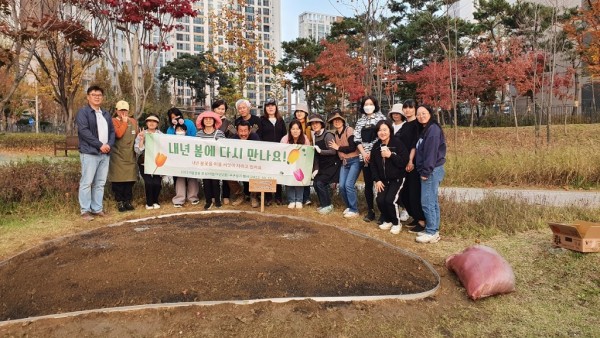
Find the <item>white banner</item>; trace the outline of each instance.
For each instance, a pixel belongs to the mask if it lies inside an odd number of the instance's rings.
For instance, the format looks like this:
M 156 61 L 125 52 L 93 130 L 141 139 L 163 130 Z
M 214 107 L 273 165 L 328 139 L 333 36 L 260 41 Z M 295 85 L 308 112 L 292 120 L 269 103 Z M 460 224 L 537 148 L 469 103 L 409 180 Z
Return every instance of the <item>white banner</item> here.
M 314 154 L 314 148 L 309 146 L 245 140 L 223 139 L 216 140 L 174 135 L 160 134 L 146 134 L 145 147 L 145 172 L 149 174 L 166 175 L 180 177 L 203 178 L 238 181 L 247 181 L 252 178 L 263 179 L 276 179 L 278 184 L 293 186 L 310 186 Z

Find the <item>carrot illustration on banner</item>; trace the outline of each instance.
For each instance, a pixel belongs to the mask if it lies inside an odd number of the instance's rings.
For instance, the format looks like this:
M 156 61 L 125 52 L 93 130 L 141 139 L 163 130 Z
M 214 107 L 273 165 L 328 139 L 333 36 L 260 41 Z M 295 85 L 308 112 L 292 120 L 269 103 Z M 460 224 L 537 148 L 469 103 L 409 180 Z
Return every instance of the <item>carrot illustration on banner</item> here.
M 165 154 L 158 152 L 155 157 L 155 161 L 156 167 L 152 175 L 154 175 L 155 171 L 160 167 L 162 167 L 165 163 L 167 159 L 167 157 Z

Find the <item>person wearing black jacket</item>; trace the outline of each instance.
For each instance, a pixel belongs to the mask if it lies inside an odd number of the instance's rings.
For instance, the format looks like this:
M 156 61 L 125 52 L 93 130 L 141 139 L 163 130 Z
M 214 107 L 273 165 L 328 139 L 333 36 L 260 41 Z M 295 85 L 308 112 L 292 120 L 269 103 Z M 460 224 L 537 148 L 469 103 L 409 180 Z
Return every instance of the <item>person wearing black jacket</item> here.
M 423 126 L 416 120 L 416 102 L 412 98 L 404 101 L 402 108 L 403 113 L 407 120 L 395 136 L 401 140 L 409 152 L 409 159 L 406 170 L 405 182 L 401 191 L 401 201 L 408 213 L 413 219 L 410 225 L 415 227 L 408 232 L 415 233 L 424 231 L 425 217 L 421 203 L 421 184 L 419 175 L 414 166 L 416 150 L 416 145 Z
M 257 133 L 261 141 L 271 142 L 275 142 L 279 143 L 283 137 L 287 134 L 285 123 L 279 112 L 275 99 L 267 99 L 264 104 L 263 113 L 259 120 Z M 275 197 L 275 201 L 277 205 L 282 205 L 282 186 L 278 184 L 276 188 Z M 265 202 L 266 205 L 271 205 L 273 198 L 273 193 L 266 193 L 265 196 L 266 201 Z
M 384 120 L 377 123 L 376 128 L 378 140 L 374 145 L 371 152 L 371 156 L 373 165 L 372 171 L 373 179 L 377 193 L 376 201 L 379 209 L 383 216 L 383 223 L 378 227 L 383 230 L 389 230 L 393 234 L 398 234 L 401 230 L 402 225 L 400 221 L 398 206 L 400 191 L 404 182 L 406 172 L 405 168 L 408 162 L 408 151 L 401 141 L 393 136 L 393 127 L 390 121 Z

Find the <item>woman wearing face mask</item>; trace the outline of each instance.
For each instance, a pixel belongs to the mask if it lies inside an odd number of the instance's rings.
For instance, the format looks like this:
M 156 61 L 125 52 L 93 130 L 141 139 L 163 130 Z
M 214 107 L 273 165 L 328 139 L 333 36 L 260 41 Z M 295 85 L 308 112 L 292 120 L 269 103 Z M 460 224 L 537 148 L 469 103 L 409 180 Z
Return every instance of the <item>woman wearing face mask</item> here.
M 421 182 L 421 202 L 426 222 L 425 230 L 416 236 L 416 241 L 420 243 L 435 243 L 439 241 L 440 212 L 438 196 L 438 192 L 439 186 L 444 177 L 445 173 L 444 167 L 446 152 L 446 146 L 445 137 L 442 128 L 437 122 L 430 107 L 422 105 L 417 108 L 417 120 L 423 127 L 421 134 L 416 146 L 416 170 L 419 174 Z
M 370 164 L 371 150 L 374 144 L 377 140 L 377 135 L 375 127 L 378 122 L 387 119 L 380 111 L 378 101 L 372 96 L 366 96 L 359 102 L 359 111 L 362 115 L 358 120 L 354 129 L 354 141 L 359 151 L 362 164 L 363 179 L 365 184 L 364 193 L 368 208 L 367 213 L 363 220 L 367 222 L 371 222 L 375 219 L 374 204 L 374 197 L 372 171 Z
M 175 208 L 182 208 L 186 200 L 187 199 L 192 205 L 196 205 L 200 202 L 198 196 L 199 190 L 199 184 L 198 180 L 194 178 L 178 177 L 174 177 L 176 195 L 173 197 L 172 202 Z M 170 125 L 165 134 L 172 135 L 176 135 L 176 127 L 179 125 L 185 125 L 186 129 L 185 136 L 189 136 L 196 137 L 197 129 L 193 121 L 184 118 L 180 110 L 176 108 L 172 108 L 167 111 L 168 120 Z
M 423 127 L 419 123 L 416 118 L 416 104 L 415 100 L 409 99 L 403 102 L 402 110 L 406 120 L 399 134 L 394 135 L 401 139 L 409 151 L 409 161 L 406 167 L 406 179 L 401 192 L 402 202 L 407 212 L 413 219 L 408 226 L 413 228 L 408 232 L 416 233 L 424 231 L 425 217 L 421 204 L 421 184 L 419 174 L 414 168 L 414 162 L 416 150 L 416 144 Z
M 378 207 L 382 215 L 383 223 L 378 227 L 383 230 L 389 230 L 393 234 L 399 234 L 402 226 L 398 209 L 400 190 L 404 182 L 405 172 L 405 167 L 408 161 L 408 152 L 406 148 L 399 139 L 393 137 L 393 124 L 386 120 L 377 123 L 376 127 L 378 138 L 372 149 L 372 172 L 376 190 L 378 193 L 376 198 Z

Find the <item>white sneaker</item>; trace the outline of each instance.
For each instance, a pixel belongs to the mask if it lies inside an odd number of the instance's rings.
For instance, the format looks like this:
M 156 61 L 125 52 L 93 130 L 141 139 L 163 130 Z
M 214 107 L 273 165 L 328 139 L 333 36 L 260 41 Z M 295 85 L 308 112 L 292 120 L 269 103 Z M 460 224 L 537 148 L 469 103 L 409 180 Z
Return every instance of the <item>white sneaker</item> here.
M 154 209 L 154 207 L 149 205 L 146 205 L 146 209 L 149 210 L 150 210 Z
M 346 212 L 343 216 L 343 217 L 348 218 L 354 218 L 359 216 L 359 213 L 351 211 Z
M 162 207 L 158 204 L 157 203 L 153 204 L 153 209 L 159 209 Z
M 296 202 L 295 205 L 296 203 L 295 207 L 298 209 L 302 209 L 303 207 L 303 203 L 301 202 Z
M 395 235 L 399 234 L 401 232 L 402 226 L 403 225 L 393 225 L 391 228 L 390 232 Z
M 324 215 L 327 214 L 331 213 L 333 210 L 333 205 L 331 205 L 324 207 L 320 208 L 317 210 L 319 213 Z
M 402 210 L 400 214 L 400 221 L 404 222 L 408 220 L 409 219 L 409 215 L 406 210 Z
M 346 208 L 342 213 L 344 215 L 350 211 L 350 208 Z
M 423 234 L 417 237 L 416 238 L 416 242 L 421 243 L 437 243 L 440 239 L 439 232 L 436 232 L 436 233 L 429 235 L 431 234 Z
M 288 204 L 288 208 L 290 209 L 294 209 L 296 207 L 296 203 L 295 202 L 291 202 Z
M 388 222 L 385 222 L 378 226 L 382 230 L 390 230 L 392 226 L 392 223 Z

